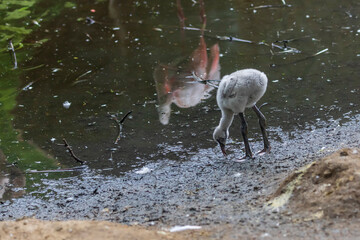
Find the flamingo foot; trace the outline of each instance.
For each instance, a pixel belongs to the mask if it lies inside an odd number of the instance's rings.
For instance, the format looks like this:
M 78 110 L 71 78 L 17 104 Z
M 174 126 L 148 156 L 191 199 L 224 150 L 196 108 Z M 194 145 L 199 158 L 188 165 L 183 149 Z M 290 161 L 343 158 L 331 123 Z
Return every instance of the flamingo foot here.
M 244 161 L 254 159 L 254 157 L 247 155 L 245 155 L 245 156 L 239 159 L 235 160 L 232 161 L 237 162 L 241 162 L 239 163 L 244 162 L 246 162 Z
M 255 154 L 259 156 L 260 156 L 270 153 L 271 149 L 271 147 L 267 147 L 269 148 L 265 148 L 257 153 Z

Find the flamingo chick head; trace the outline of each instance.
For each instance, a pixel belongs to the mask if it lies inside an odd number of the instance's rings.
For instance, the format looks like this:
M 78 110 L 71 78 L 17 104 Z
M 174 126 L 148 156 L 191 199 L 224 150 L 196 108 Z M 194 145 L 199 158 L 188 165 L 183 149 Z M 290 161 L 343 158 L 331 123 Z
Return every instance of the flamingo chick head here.
M 227 154 L 225 148 L 226 142 L 228 135 L 228 131 L 223 129 L 222 129 L 218 126 L 215 130 L 213 134 L 213 136 L 214 140 L 218 143 L 220 147 L 222 152 L 224 155 L 225 157 Z

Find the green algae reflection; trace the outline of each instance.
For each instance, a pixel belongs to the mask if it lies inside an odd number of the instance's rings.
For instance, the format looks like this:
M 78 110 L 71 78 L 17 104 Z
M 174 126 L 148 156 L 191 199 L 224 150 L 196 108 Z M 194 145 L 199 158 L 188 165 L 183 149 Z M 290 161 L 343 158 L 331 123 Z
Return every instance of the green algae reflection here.
M 23 172 L 30 170 L 40 170 L 57 168 L 56 161 L 30 142 L 23 140 L 21 134 L 20 130 L 14 129 L 13 124 L 14 117 L 12 111 L 17 104 L 16 98 L 20 91 L 21 82 L 20 77 L 26 71 L 31 71 L 31 67 L 26 69 L 22 68 L 22 62 L 31 57 L 33 50 L 48 39 L 45 39 L 38 44 L 23 44 L 24 39 L 41 27 L 41 24 L 52 19 L 57 15 L 65 8 L 70 6 L 75 8 L 76 4 L 70 2 L 31 0 L 7 0 L 5 1 L 0 1 L 0 150 L 1 156 L 5 156 L 6 165 L 1 165 L 4 169 L 0 169 L 0 175 L 8 172 L 10 168 L 5 166 L 14 165 Z M 27 177 L 26 186 L 27 191 L 31 191 L 34 182 L 40 181 L 41 175 L 34 175 Z M 9 52 L 8 45 L 10 39 L 13 43 L 19 68 L 14 69 L 14 60 Z

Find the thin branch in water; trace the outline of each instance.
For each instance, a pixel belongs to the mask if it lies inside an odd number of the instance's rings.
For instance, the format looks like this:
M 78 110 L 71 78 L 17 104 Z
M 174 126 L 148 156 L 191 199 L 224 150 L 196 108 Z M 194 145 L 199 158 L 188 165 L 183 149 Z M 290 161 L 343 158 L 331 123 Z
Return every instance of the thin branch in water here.
M 58 169 L 42 170 L 31 170 L 25 172 L 29 174 L 34 173 L 51 173 L 68 172 L 81 171 L 85 169 L 84 166 L 79 166 L 81 167 L 68 168 L 62 169 Z
M 120 124 L 124 124 L 123 123 L 128 116 L 133 112 L 131 111 L 129 111 L 122 119 L 120 122 Z
M 17 69 L 18 67 L 16 55 L 14 46 L 11 39 L 9 41 L 9 51 L 11 51 L 13 55 L 12 55 L 14 63 L 14 68 L 12 69 Z
M 259 110 L 264 106 L 265 106 L 269 104 L 266 102 L 264 103 L 263 104 L 259 106 Z
M 234 41 L 239 42 L 250 43 L 254 43 L 253 41 L 242 39 L 230 36 L 216 36 L 217 39 L 222 40 Z
M 125 120 L 132 112 L 133 111 L 130 111 L 119 121 L 115 115 L 113 118 L 113 120 L 117 123 L 118 127 L 118 135 L 114 143 L 115 144 L 117 144 L 121 138 L 123 126 L 123 124 Z
M 292 5 L 288 4 L 284 4 L 282 5 L 262 5 L 254 7 L 253 9 L 259 9 L 274 8 L 279 8 L 288 7 L 292 7 Z
M 304 58 L 288 63 L 282 64 L 271 64 L 271 67 L 278 67 L 290 64 L 294 64 L 302 62 L 315 57 L 328 51 L 328 48 L 324 49 L 310 56 L 308 56 Z
M 72 158 L 73 158 L 78 162 L 83 165 L 84 163 L 85 165 L 85 162 L 81 160 L 76 156 L 75 155 L 71 147 L 68 143 L 65 138 L 63 138 L 64 146 L 66 147 L 70 154 Z
M 327 52 L 328 50 L 328 48 L 324 49 L 312 55 L 314 57 L 323 53 Z
M 192 72 L 192 75 L 196 83 L 199 83 L 211 86 L 215 88 L 218 88 L 218 86 L 214 84 L 211 83 L 212 81 L 219 82 L 222 80 L 206 80 L 196 75 L 195 72 Z

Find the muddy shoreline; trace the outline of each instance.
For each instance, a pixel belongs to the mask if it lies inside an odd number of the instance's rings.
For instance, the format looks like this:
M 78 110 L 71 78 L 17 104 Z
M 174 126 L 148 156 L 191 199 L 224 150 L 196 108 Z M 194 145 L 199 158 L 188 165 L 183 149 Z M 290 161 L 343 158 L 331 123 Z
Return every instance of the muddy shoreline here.
M 294 170 L 343 147 L 359 147 L 360 131 L 360 116 L 358 115 L 347 122 L 332 121 L 320 124 L 315 128 L 303 131 L 295 131 L 290 134 L 285 133 L 278 129 L 270 129 L 273 135 L 279 136 L 279 141 L 272 141 L 272 153 L 244 163 L 234 162 L 230 159 L 242 154 L 238 145 L 229 145 L 233 153 L 225 160 L 216 149 L 206 149 L 198 156 L 208 156 L 199 158 L 194 154 L 187 161 L 159 162 L 151 163 L 146 166 L 152 171 L 144 174 L 129 173 L 117 178 L 107 177 L 90 170 L 83 172 L 80 177 L 66 178 L 58 180 L 44 180 L 44 187 L 36 193 L 1 203 L 0 220 L 11 220 L 27 217 L 32 217 L 44 220 L 105 220 L 130 225 L 154 226 L 158 228 L 180 225 L 199 225 L 205 228 L 216 229 L 221 226 L 213 235 L 215 239 L 230 235 L 248 234 L 259 237 L 261 232 L 272 234 L 284 232 L 293 236 L 303 236 L 303 229 L 309 228 L 314 232 L 329 225 L 345 231 L 342 226 L 356 227 L 360 222 L 356 219 L 326 219 L 306 221 L 286 211 L 267 210 L 265 206 L 269 196 L 274 193 L 282 180 Z M 251 145 L 255 149 L 261 149 L 261 140 Z M 327 236 L 324 231 L 318 236 Z

